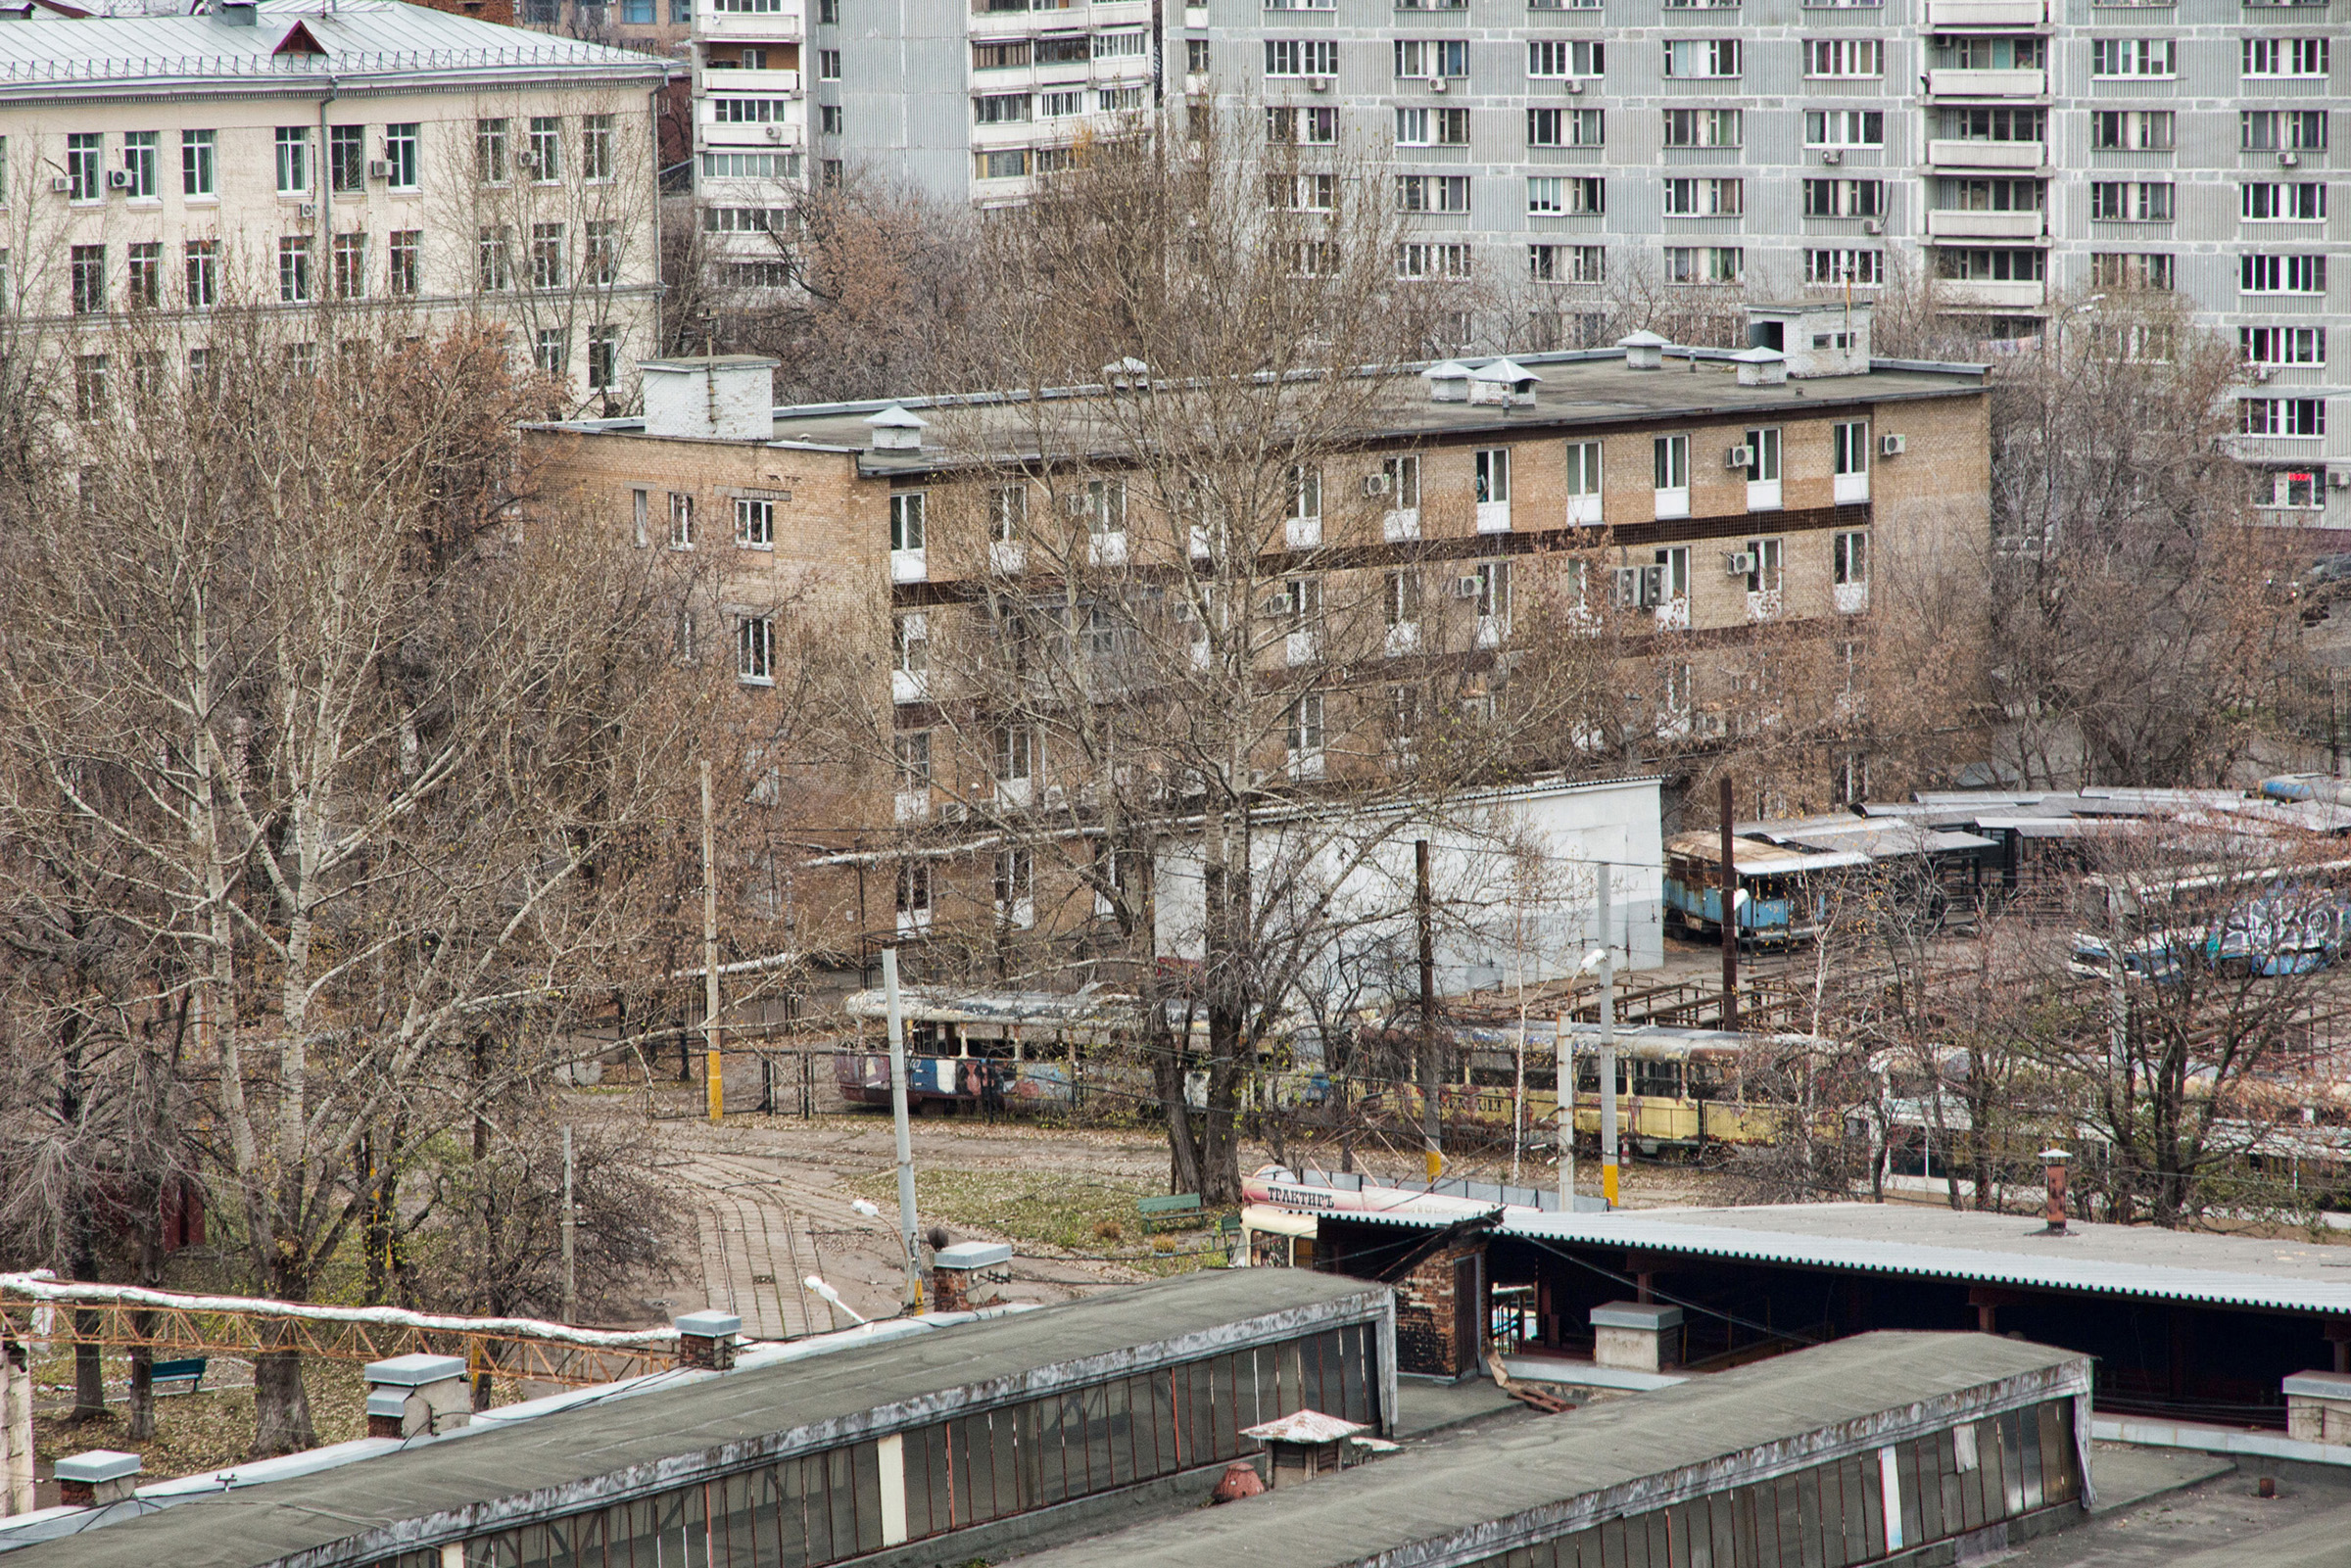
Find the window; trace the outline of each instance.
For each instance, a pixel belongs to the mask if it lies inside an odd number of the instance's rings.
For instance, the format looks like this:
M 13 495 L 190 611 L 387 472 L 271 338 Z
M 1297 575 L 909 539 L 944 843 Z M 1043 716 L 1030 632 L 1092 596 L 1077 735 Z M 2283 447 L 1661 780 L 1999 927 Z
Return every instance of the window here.
M 1742 111 L 1734 109 L 1669 109 L 1664 112 L 1664 145 L 1668 147 L 1693 147 L 1725 148 L 1742 146 L 1743 136 Z
M 1604 111 L 1598 110 L 1528 109 L 1527 113 L 1527 140 L 1530 147 L 1602 146 L 1605 138 Z
M 1032 853 L 1030 849 L 1015 847 L 997 851 L 993 857 L 993 888 L 995 913 L 998 921 L 1025 927 L 1033 922 L 1033 870 Z
M 902 792 L 926 790 L 931 786 L 933 779 L 931 734 L 927 731 L 900 732 L 893 738 L 898 789 Z
M 2248 37 L 2241 40 L 2241 74 L 2248 76 L 2284 76 L 2323 77 L 2327 74 L 2329 60 L 2328 39 L 2321 37 Z
M 2130 39 L 2101 38 L 2092 40 L 2091 72 L 2093 77 L 2140 76 L 2169 77 L 2177 75 L 2178 40 L 2171 38 L 2143 38 Z
M 2322 221 L 2327 217 L 2326 185 L 2321 182 L 2274 183 L 2247 183 L 2242 187 L 2241 215 L 2248 220 Z
M 1567 521 L 1570 525 L 1595 524 L 1601 522 L 1602 471 L 1602 443 L 1593 441 L 1565 443 L 1566 489 L 1568 498 Z
M 1333 39 L 1283 39 L 1265 41 L 1265 70 L 1269 77 L 1334 76 L 1337 72 L 1337 46 Z M 1400 62 L 1406 45 L 1399 42 L 1397 46 Z
M 975 71 L 1027 68 L 1031 62 L 1031 43 L 1028 39 L 999 42 L 978 42 L 973 45 Z
M 1089 40 L 1085 36 L 1048 37 L 1035 40 L 1033 48 L 1034 61 L 1038 64 L 1081 64 L 1091 59 L 1091 48 Z
M 669 548 L 674 549 L 694 549 L 694 497 L 673 490 L 669 494 Z
M 508 121 L 501 118 L 476 119 L 476 177 L 480 183 L 494 185 L 505 183 L 509 176 Z
M 1869 467 L 1869 427 L 1866 421 L 1839 422 L 1832 427 L 1833 476 L 1840 477 L 1866 475 Z
M 1737 39 L 1708 39 L 1704 40 L 1668 40 L 1664 46 L 1664 75 L 1669 78 L 1731 78 L 1741 75 L 1742 54 L 1741 41 Z
M 1837 587 L 1859 587 L 1868 584 L 1869 535 L 1864 531 L 1835 533 L 1832 542 L 1833 585 Z
M 217 240 L 188 240 L 184 246 L 184 264 L 186 303 L 190 309 L 207 309 L 216 305 L 218 294 L 218 259 Z
M 610 391 L 618 386 L 620 328 L 612 325 L 591 328 L 588 340 L 588 385 L 591 391 Z
M 1750 485 L 1777 485 L 1781 478 L 1781 432 L 1776 426 L 1746 430 L 1743 443 L 1750 452 L 1745 474 Z
M 1806 217 L 1883 217 L 1887 213 L 1883 181 L 1874 179 L 1839 178 L 1808 178 L 1803 181 L 1803 213 Z
M 1274 144 L 1334 145 L 1338 139 L 1337 111 L 1335 107 L 1305 107 L 1301 108 L 1275 108 L 1267 110 L 1268 141 Z M 1398 112 L 1400 126 L 1405 111 Z
M 420 230 L 393 230 L 388 237 L 387 291 L 397 296 L 414 296 L 419 290 L 419 272 Z
M 1937 206 L 1942 210 L 1983 212 L 2040 212 L 2045 204 L 2045 186 L 2038 179 L 1995 178 L 1947 178 L 1941 181 Z
M 212 129 L 182 130 L 180 137 L 183 197 L 211 197 L 216 195 L 216 133 Z
M 2097 111 L 2092 114 L 2092 144 L 2094 149 L 2117 151 L 2171 151 L 2175 145 L 2175 114 L 2170 111 Z
M 1020 784 L 1031 780 L 1033 773 L 1035 741 L 1033 732 L 1022 727 L 1009 726 L 996 728 L 993 736 L 994 778 L 1000 783 Z
M 531 118 L 528 122 L 528 143 L 526 170 L 535 182 L 546 183 L 560 180 L 562 166 L 562 119 L 558 117 L 542 116 Z
M 1206 75 L 1211 68 L 1210 40 L 1203 38 L 1186 39 L 1186 67 L 1189 73 L 1196 75 Z
M 1807 284 L 1826 285 L 1882 286 L 1884 282 L 1884 252 L 1872 249 L 1836 248 L 1832 249 L 1808 249 L 1805 253 L 1805 280 Z
M 414 190 L 418 188 L 420 175 L 419 151 L 419 125 L 415 122 L 387 124 L 384 145 L 385 159 L 389 166 L 388 183 L 393 190 Z
M 365 187 L 364 125 L 339 125 L 328 129 L 328 174 L 331 191 L 337 195 L 362 193 Z
M 1878 147 L 1884 143 L 1884 114 L 1880 111 L 1848 110 L 1811 110 L 1804 114 L 1804 144 L 1809 147 Z
M 2257 471 L 2253 485 L 2253 505 L 2273 509 L 2323 509 L 2325 505 L 2324 475 L 2319 471 Z
M 2091 257 L 2091 282 L 2097 288 L 2147 288 L 2170 289 L 2174 284 L 2174 258 L 2166 253 L 2093 253 Z
M 933 904 L 932 867 L 926 862 L 911 861 L 901 866 L 897 879 L 896 906 L 899 927 L 903 929 L 921 928 L 929 925 Z
M 279 125 L 277 129 L 277 194 L 281 196 L 308 196 L 311 192 L 311 128 L 307 125 Z
M 2320 366 L 2327 362 L 2327 329 L 2323 326 L 2240 327 L 2240 344 L 2245 360 L 2250 364 L 2281 366 L 2292 365 Z
M 1072 117 L 1083 113 L 1083 91 L 1080 89 L 1049 91 L 1041 93 L 1039 118 L 1051 119 Z
M 312 299 L 312 278 L 311 243 L 308 236 L 281 236 L 277 248 L 279 296 L 281 303 L 308 303 Z
M 159 132 L 135 131 L 124 134 L 123 161 L 125 196 L 134 199 L 152 199 L 160 196 L 158 162 Z
M 798 179 L 802 161 L 797 153 L 705 153 L 701 157 L 701 173 L 707 178 Z
M 1669 178 L 1663 181 L 1664 214 L 1671 216 L 1736 216 L 1744 214 L 1743 181 L 1736 178 Z
M 1663 254 L 1665 281 L 1671 284 L 1688 285 L 1724 285 L 1741 283 L 1744 277 L 1744 252 L 1740 247 L 1666 247 Z
M 1469 210 L 1469 177 L 1465 175 L 1405 175 L 1397 177 L 1397 199 L 1399 210 L 1409 212 L 1466 214 Z
M 1465 39 L 1399 40 L 1394 42 L 1394 75 L 1401 79 L 1424 78 L 1429 79 L 1465 77 L 1468 73 Z
M 2038 282 L 2045 279 L 2046 252 L 2037 249 L 1973 247 L 1943 247 L 1936 252 L 1935 276 L 1951 281 Z
M 906 491 L 892 494 L 889 499 L 889 546 L 892 551 L 916 551 L 925 549 L 925 491 Z
M 1574 177 L 1538 176 L 1527 179 L 1527 212 L 1536 214 L 1604 214 L 1606 179 L 1596 176 Z
M 739 625 L 739 681 L 744 684 L 772 685 L 774 678 L 774 626 L 770 617 L 744 617 Z
M 1391 628 L 1415 626 L 1419 618 L 1421 598 L 1421 580 L 1418 571 L 1408 570 L 1386 572 L 1383 583 L 1382 601 L 1385 624 Z M 1395 651 L 1398 639 L 1390 638 L 1390 648 Z
M 1398 108 L 1395 112 L 1396 143 L 1400 146 L 1466 145 L 1468 141 L 1468 110 L 1462 108 Z
M 101 417 L 107 412 L 111 400 L 111 385 L 108 356 L 104 355 L 85 355 L 75 358 L 75 404 L 77 417 L 87 421 Z
M 1804 41 L 1804 75 L 1811 77 L 1877 77 L 1883 75 L 1883 42 L 1874 38 L 1842 38 Z
M 989 539 L 991 544 L 1011 545 L 1019 542 L 1025 525 L 1028 492 L 1026 486 L 999 486 L 991 490 L 989 498 Z
M 712 120 L 721 123 L 767 123 L 784 121 L 790 118 L 791 101 L 784 99 L 726 97 L 709 99 Z
M 2246 293 L 2325 294 L 2327 287 L 2327 258 L 2322 255 L 2247 255 L 2240 258 L 2240 291 Z
M 1474 498 L 1478 503 L 1508 503 L 1510 499 L 1510 449 L 1476 450 L 1473 460 L 1473 476 Z
M 1474 570 L 1475 583 L 1473 597 L 1475 612 L 1480 621 L 1497 630 L 1507 626 L 1511 611 L 1511 571 L 1509 561 L 1478 562 Z
M 101 202 L 106 200 L 106 138 L 93 131 L 77 131 L 66 138 L 66 179 L 72 188 L 72 199 L 77 202 Z
M 159 308 L 162 302 L 163 248 L 161 242 L 135 242 L 126 246 L 126 305 L 133 309 Z
M 1527 74 L 1532 78 L 1597 77 L 1605 74 L 1605 44 L 1599 41 L 1554 40 L 1529 41 Z
M 533 346 L 533 358 L 535 366 L 543 375 L 558 378 L 566 377 L 568 369 L 568 335 L 562 328 L 540 328 L 535 334 Z
M 1689 486 L 1689 437 L 1685 434 L 1653 437 L 1654 488 L 1659 493 L 1686 492 Z
M 1945 68 L 1978 71 L 2044 70 L 2046 65 L 2046 40 L 2036 36 L 1961 36 L 1939 41 L 1936 62 Z
M 2039 142 L 2044 140 L 2046 110 L 2040 109 L 1981 108 L 1975 109 L 1944 110 L 1941 116 L 1941 132 L 1943 139 L 2003 142 Z
M 531 249 L 532 287 L 541 290 L 558 289 L 564 286 L 566 274 L 565 260 L 565 225 L 560 221 L 535 223 L 532 228 Z
M 330 284 L 334 298 L 344 300 L 360 299 L 365 296 L 365 261 L 368 236 L 362 231 L 337 233 L 332 238 L 330 252 Z
M 2102 181 L 2091 184 L 2090 214 L 2093 220 L 2126 221 L 2170 221 L 2174 216 L 2174 186 L 2168 182 L 2120 182 Z
M 1268 204 L 1270 208 L 1296 211 L 1326 212 L 1335 209 L 1337 197 L 1337 175 L 1329 173 L 1306 173 L 1268 176 Z
M 1778 595 L 1783 588 L 1784 540 L 1777 538 L 1748 540 L 1746 547 L 1751 565 L 1746 577 L 1746 590 L 1750 594 Z
M 482 293 L 508 292 L 513 286 L 512 229 L 504 224 L 480 228 L 477 241 L 477 286 Z
M 1465 278 L 1471 274 L 1472 247 L 1463 243 L 1408 243 L 1397 247 L 1397 277 L 1410 279 Z
M 1111 536 L 1125 536 L 1127 488 L 1121 480 L 1092 480 L 1087 483 L 1084 501 L 1088 531 L 1099 539 Z
M 615 150 L 616 120 L 612 114 L 585 115 L 582 119 L 581 178 L 593 182 L 608 181 L 616 175 Z
M 989 179 L 1023 177 L 1030 172 L 1030 152 L 1026 149 L 1010 149 L 984 152 L 975 156 L 978 177 Z
M 1381 471 L 1389 506 L 1399 510 L 1417 509 L 1420 499 L 1420 480 L 1419 459 L 1416 455 L 1399 455 L 1383 458 Z
M 2325 111 L 2240 111 L 2240 150 L 2248 152 L 2320 151 L 2327 147 L 2327 116 Z
M 1032 95 L 1026 93 L 983 95 L 975 100 L 976 120 L 981 124 L 991 124 L 1025 122 L 1031 119 Z
M 1140 29 L 1099 32 L 1092 38 L 1092 58 L 1096 60 L 1113 59 L 1143 59 L 1147 57 L 1146 34 Z
M 2326 436 L 2326 404 L 2324 399 L 2245 398 L 2239 401 L 2241 434 L 2252 436 L 2307 438 Z
M 1309 692 L 1300 696 L 1290 711 L 1288 730 L 1288 764 L 1293 777 L 1304 778 L 1319 777 L 1323 767 L 1324 726 L 1324 697 L 1319 692 Z

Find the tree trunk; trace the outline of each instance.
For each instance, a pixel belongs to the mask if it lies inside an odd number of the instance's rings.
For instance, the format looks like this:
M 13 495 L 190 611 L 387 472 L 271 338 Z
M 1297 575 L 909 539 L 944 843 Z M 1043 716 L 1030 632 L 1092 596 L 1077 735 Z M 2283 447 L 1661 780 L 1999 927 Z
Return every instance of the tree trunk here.
M 1170 1191 L 1176 1194 L 1201 1192 L 1202 1150 L 1185 1092 L 1184 1057 L 1179 1045 L 1171 1038 L 1153 1052 L 1154 1069 L 1161 1106 L 1166 1119 L 1170 1151 Z
M 106 1414 L 102 1352 L 97 1340 L 101 1315 L 94 1310 L 78 1309 L 72 1314 L 76 1340 L 74 1348 L 75 1402 L 70 1419 L 77 1423 L 101 1419 Z
M 262 1352 L 255 1359 L 256 1435 L 250 1457 L 259 1458 L 307 1450 L 319 1445 L 308 1405 L 299 1352 L 290 1348 Z
M 153 1351 L 144 1343 L 131 1346 L 127 1426 L 124 1433 L 125 1441 L 135 1444 L 152 1441 L 155 1435 L 154 1405 L 152 1388 Z M 140 1312 L 133 1315 L 137 1330 L 143 1337 L 149 1330 L 152 1313 Z
M 1242 1076 L 1242 1017 L 1236 1012 L 1211 1004 L 1208 1014 L 1210 1048 L 1204 1126 L 1200 1140 L 1200 1193 L 1204 1207 L 1231 1206 L 1240 1202 L 1238 1097 Z

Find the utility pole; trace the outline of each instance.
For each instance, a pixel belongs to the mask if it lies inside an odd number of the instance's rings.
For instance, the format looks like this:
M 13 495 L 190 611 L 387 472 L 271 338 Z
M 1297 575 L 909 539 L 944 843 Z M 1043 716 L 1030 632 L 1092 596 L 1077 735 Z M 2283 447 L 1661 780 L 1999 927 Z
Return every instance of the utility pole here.
M 1738 935 L 1738 877 L 1734 856 L 1733 808 L 1733 782 L 1727 772 L 1719 781 L 1721 915 L 1720 924 L 1723 996 L 1720 1027 L 1729 1032 L 1739 1028 L 1739 1008 L 1737 994 Z
M 573 1128 L 566 1123 L 562 1128 L 563 1178 L 563 1205 L 560 1222 L 560 1251 L 562 1273 L 561 1320 L 568 1324 L 576 1321 L 576 1286 L 575 1263 L 576 1212 L 574 1201 Z
M 1601 1151 L 1604 1200 L 1610 1211 L 1618 1206 L 1619 1194 L 1617 1060 L 1615 1048 L 1610 893 L 1611 868 L 1605 862 L 1599 866 L 1597 880 L 1597 911 L 1600 929 L 1600 1028 L 1599 1069 L 1601 1083 Z
M 1572 1212 L 1575 1185 L 1574 1068 L 1570 1013 L 1562 1012 L 1555 1020 L 1555 1064 L 1557 1074 L 1557 1109 L 1559 1161 L 1559 1191 L 1562 1211 Z
M 897 1164 L 898 1201 L 905 1278 L 903 1304 L 907 1311 L 920 1311 L 923 1302 L 915 1188 L 908 1107 L 908 1078 L 903 1021 L 899 990 L 896 949 L 892 946 L 882 951 L 890 1062 L 890 1080 Z
M 1415 915 L 1417 930 L 1420 1018 L 1420 1069 L 1424 1156 L 1427 1179 L 1433 1183 L 1440 1175 L 1443 1165 L 1438 1108 L 1437 1052 L 1435 1029 L 1435 997 L 1430 842 L 1425 839 L 1415 840 Z
M 713 863 L 712 788 L 710 762 L 700 762 L 701 846 L 704 931 L 706 1091 L 708 1118 L 714 1122 L 722 1121 L 724 1107 L 722 1062 L 720 1040 L 716 908 Z

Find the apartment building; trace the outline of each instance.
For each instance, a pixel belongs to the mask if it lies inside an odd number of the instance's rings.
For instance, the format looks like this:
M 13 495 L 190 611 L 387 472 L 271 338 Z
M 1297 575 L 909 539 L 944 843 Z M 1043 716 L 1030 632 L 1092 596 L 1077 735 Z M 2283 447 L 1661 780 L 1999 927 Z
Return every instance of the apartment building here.
M 761 232 L 789 207 L 792 188 L 856 166 L 945 200 L 999 204 L 1025 198 L 1038 175 L 1066 166 L 1073 146 L 1157 105 L 1158 37 L 1151 0 L 695 0 L 697 189 L 714 236 Z M 717 241 L 747 264 L 772 248 L 756 238 Z
M 749 689 L 811 690 L 791 649 L 840 663 L 870 761 L 856 768 L 808 768 L 768 788 L 784 840 L 846 854 L 797 891 L 802 920 L 862 937 L 996 922 L 1046 925 L 1027 849 L 955 846 L 1032 809 L 1082 823 L 1086 787 L 1047 728 L 990 718 L 965 678 L 999 646 L 1076 648 L 1116 661 L 1139 636 L 1201 657 L 1208 622 L 1243 625 L 1247 657 L 1291 686 L 1286 731 L 1263 741 L 1263 770 L 1310 798 L 1414 748 L 1417 724 L 1507 717 L 1504 686 L 1584 649 L 1532 635 L 1516 606 L 1571 584 L 1582 605 L 1559 636 L 1613 635 L 1611 681 L 1643 695 L 1659 761 L 1737 742 L 1784 703 L 1841 713 L 1877 581 L 1916 580 L 1967 559 L 1988 526 L 1989 422 L 1981 367 L 1870 362 L 1868 308 L 1756 308 L 1757 334 L 1784 344 L 1732 354 L 1636 337 L 1620 347 L 1488 363 L 1399 366 L 1379 427 L 1294 479 L 1290 513 L 1247 570 L 1249 592 L 1197 610 L 1210 553 L 1200 526 L 1160 515 L 1118 452 L 1024 453 L 1016 470 L 967 453 L 1023 450 L 1017 404 L 883 403 L 770 408 L 773 361 L 737 356 L 647 364 L 647 416 L 533 427 L 552 489 L 647 548 L 712 554 L 706 594 L 681 616 L 681 649 Z M 1822 806 L 1868 792 L 1863 740 L 1790 768 L 1787 802 Z M 1755 692 L 1764 680 L 1811 683 L 1815 690 Z M 1179 680 L 1180 654 L 1148 679 Z
M 1613 295 L 1739 284 L 1776 298 L 1806 291 L 1866 296 L 1906 264 L 1993 340 L 2056 331 L 2048 302 L 2142 283 L 2182 290 L 2212 328 L 2241 343 L 2258 382 L 2243 393 L 2244 455 L 2263 466 L 2256 498 L 2273 521 L 2351 527 L 2351 380 L 2328 347 L 2351 353 L 2351 198 L 2331 175 L 2348 134 L 2343 4 L 2242 0 L 1207 0 L 1171 12 L 1170 59 L 1182 56 L 1187 93 L 1267 107 L 1277 131 L 1299 141 L 1393 147 L 1396 197 L 1430 242 L 1410 249 L 1411 267 L 1520 280 L 1569 323 Z
M 568 381 L 579 400 L 624 406 L 634 396 L 634 362 L 651 350 L 657 324 L 657 196 L 651 106 L 673 68 L 656 59 L 385 0 L 345 0 L 333 7 L 216 0 L 207 14 L 0 21 L 0 301 L 73 356 L 82 402 L 104 395 L 109 366 L 84 331 L 131 315 L 171 324 L 201 356 L 207 313 L 231 305 L 284 311 L 295 354 L 315 353 L 346 319 L 396 312 L 426 324 L 483 315 L 508 323 L 517 356 Z

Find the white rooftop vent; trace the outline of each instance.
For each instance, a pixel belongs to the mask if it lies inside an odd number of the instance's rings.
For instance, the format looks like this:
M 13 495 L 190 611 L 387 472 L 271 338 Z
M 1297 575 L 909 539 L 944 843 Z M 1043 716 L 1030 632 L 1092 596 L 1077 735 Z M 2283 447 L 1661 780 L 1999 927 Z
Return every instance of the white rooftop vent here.
M 1428 384 L 1431 400 L 1437 402 L 1465 402 L 1469 400 L 1469 383 L 1471 372 L 1467 366 L 1456 360 L 1447 360 L 1431 366 L 1421 372 L 1421 378 Z
M 1101 374 L 1105 385 L 1115 391 L 1147 390 L 1149 383 L 1149 368 L 1146 362 L 1129 355 L 1102 367 Z
M 1533 405 L 1535 399 L 1535 388 L 1540 379 L 1534 372 L 1506 357 L 1488 362 L 1471 372 L 1467 381 L 1468 401 L 1473 404 Z
M 406 1439 L 423 1433 L 445 1433 L 470 1424 L 471 1399 L 465 1380 L 466 1362 L 457 1356 L 414 1353 L 368 1363 L 362 1372 L 367 1388 L 365 1410 L 369 1437 Z
M 898 404 L 894 404 L 869 417 L 866 422 L 874 431 L 873 445 L 875 451 L 920 451 L 923 446 L 923 432 L 927 427 L 927 422 Z
M 738 441 L 767 441 L 773 436 L 774 375 L 779 359 L 739 354 L 644 360 L 639 363 L 644 394 L 646 434 L 658 437 Z
M 1652 331 L 1641 330 L 1618 340 L 1617 346 L 1625 351 L 1625 366 L 1630 369 L 1653 370 L 1661 368 L 1663 350 L 1671 345 L 1669 340 Z
M 52 1473 L 59 1487 L 62 1503 L 87 1507 L 122 1500 L 133 1495 L 144 1462 L 138 1453 L 98 1449 L 58 1460 Z
M 1786 382 L 1788 375 L 1787 356 L 1773 348 L 1756 346 L 1729 356 L 1737 365 L 1738 383 L 1743 386 L 1754 387 L 1780 385 Z

